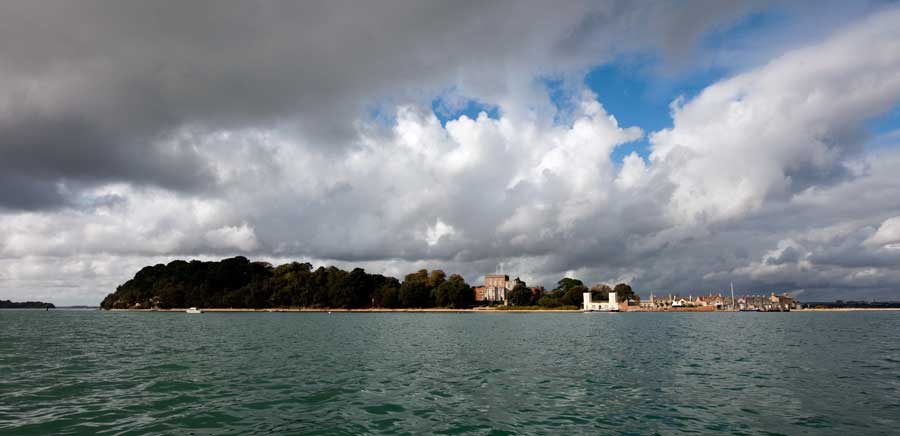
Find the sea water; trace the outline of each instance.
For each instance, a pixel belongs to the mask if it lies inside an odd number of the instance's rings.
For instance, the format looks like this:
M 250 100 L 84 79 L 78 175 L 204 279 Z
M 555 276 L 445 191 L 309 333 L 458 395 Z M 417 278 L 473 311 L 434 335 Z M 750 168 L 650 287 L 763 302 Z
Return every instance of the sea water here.
M 757 435 L 900 434 L 900 312 L 782 313 L 209 313 L 202 314 L 77 311 L 0 310 L 0 434 L 339 434 L 714 434 Z

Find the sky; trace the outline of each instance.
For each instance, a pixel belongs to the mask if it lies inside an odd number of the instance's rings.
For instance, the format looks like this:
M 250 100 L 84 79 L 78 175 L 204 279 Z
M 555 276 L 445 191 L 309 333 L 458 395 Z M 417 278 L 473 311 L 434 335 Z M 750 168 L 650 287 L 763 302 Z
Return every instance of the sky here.
M 804 301 L 843 299 L 900 300 L 900 3 L 881 1 L 562 1 L 493 1 L 128 2 L 75 0 L 61 3 L 10 1 L 0 5 L 0 299 L 49 301 L 58 305 L 95 304 L 143 266 L 183 259 L 213 260 L 238 255 L 274 263 L 301 261 L 398 276 L 424 268 L 460 273 L 473 285 L 497 270 L 549 288 L 564 275 L 591 283 L 630 283 L 640 294 L 724 292 L 733 281 L 737 293 L 788 292 Z

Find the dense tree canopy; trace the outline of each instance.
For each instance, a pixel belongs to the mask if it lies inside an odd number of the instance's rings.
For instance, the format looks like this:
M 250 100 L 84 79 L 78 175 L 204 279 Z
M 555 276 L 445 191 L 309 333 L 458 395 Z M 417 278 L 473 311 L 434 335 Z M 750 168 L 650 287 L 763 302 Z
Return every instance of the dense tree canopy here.
M 591 287 L 592 298 L 597 301 L 605 301 L 609 299 L 609 292 L 615 292 L 617 301 L 622 302 L 638 298 L 629 285 L 624 283 L 620 283 L 612 287 L 606 284 L 596 284 Z
M 582 281 L 574 278 L 564 277 L 557 282 L 558 286 L 553 291 L 561 291 L 564 293 L 569 290 L 576 287 L 583 287 L 584 285 Z
M 623 283 L 619 283 L 613 288 L 617 296 L 617 300 L 621 302 L 637 298 L 631 287 L 627 284 Z
M 596 301 L 607 301 L 609 297 L 609 293 L 614 290 L 608 285 L 603 283 L 593 285 L 590 289 L 592 295 L 592 299 Z
M 402 282 L 393 277 L 367 273 L 362 268 L 355 268 L 349 272 L 333 266 L 313 268 L 312 264 L 294 262 L 277 266 L 264 262 L 254 262 L 240 256 L 215 262 L 177 260 L 170 263 L 144 267 L 104 299 L 100 306 L 105 309 L 122 308 L 285 308 L 289 307 L 310 308 L 468 308 L 475 304 L 475 290 L 458 274 L 447 275 L 444 271 L 423 269 L 406 275 Z M 531 288 L 521 281 L 508 293 L 508 303 L 514 306 L 539 306 L 550 308 L 581 306 L 584 292 L 588 292 L 582 281 L 574 278 L 562 278 L 555 289 L 546 293 L 542 287 Z M 612 288 L 607 285 L 594 285 L 590 290 L 594 299 L 600 301 L 607 299 L 610 291 L 615 290 L 620 302 L 636 296 L 629 285 L 621 283 Z
M 516 306 L 524 306 L 532 304 L 532 293 L 531 289 L 527 287 L 524 283 L 519 283 L 509 292 L 508 297 L 509 304 Z
M 0 300 L 0 309 L 10 309 L 33 308 L 38 308 L 42 309 L 47 308 L 55 308 L 55 304 L 37 301 L 15 302 L 8 300 Z
M 456 308 L 467 308 L 472 306 L 474 302 L 474 289 L 467 284 L 461 276 L 457 274 L 453 274 L 436 288 L 434 292 L 435 302 L 438 306 Z
M 188 261 L 177 260 L 165 265 L 160 264 L 143 268 L 130 280 L 120 286 L 101 303 L 101 308 L 181 308 L 185 307 L 256 308 L 281 307 L 330 308 L 412 307 L 419 308 L 437 307 L 470 307 L 474 302 L 474 292 L 461 276 L 454 274 L 448 279 L 442 270 L 423 270 L 407 275 L 403 283 L 392 277 L 367 273 L 359 267 L 348 272 L 333 266 L 314 269 L 311 264 L 294 262 L 275 267 L 267 262 L 252 262 L 241 256 L 216 262 Z
M 583 301 L 583 293 L 588 292 L 588 288 L 582 285 L 578 285 L 568 289 L 559 300 L 564 305 L 570 305 L 581 306 Z
M 556 288 L 545 294 L 541 288 L 539 292 L 532 294 L 533 304 L 548 308 L 557 308 L 563 306 L 581 306 L 582 302 L 582 293 L 587 290 L 584 286 L 582 281 L 574 278 L 564 277 L 558 281 Z
M 608 300 L 610 292 L 616 292 L 618 301 L 621 302 L 632 299 L 637 299 L 638 297 L 629 285 L 624 283 L 619 283 L 613 288 L 606 284 L 595 284 L 589 289 L 585 287 L 582 281 L 574 278 L 565 277 L 558 281 L 558 286 L 548 293 L 539 292 L 537 296 L 532 296 L 533 304 L 548 308 L 555 308 L 565 306 L 582 306 L 583 293 L 590 292 L 591 296 L 594 301 L 604 301 Z M 516 301 L 520 297 L 511 295 L 509 300 Z

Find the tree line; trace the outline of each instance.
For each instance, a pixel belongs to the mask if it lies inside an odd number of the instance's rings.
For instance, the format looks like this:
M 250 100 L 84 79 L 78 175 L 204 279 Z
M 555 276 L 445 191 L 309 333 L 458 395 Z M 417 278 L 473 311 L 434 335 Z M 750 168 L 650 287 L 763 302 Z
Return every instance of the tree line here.
M 8 300 L 0 300 L 0 309 L 6 309 L 29 308 L 38 308 L 42 309 L 49 308 L 55 308 L 55 304 L 37 301 L 15 302 Z
M 560 308 L 576 306 L 581 307 L 583 300 L 583 293 L 590 291 L 592 295 L 592 299 L 596 301 L 607 301 L 611 292 L 615 292 L 617 301 L 622 302 L 639 298 L 633 291 L 631 287 L 623 282 L 611 287 L 606 284 L 597 284 L 588 289 L 581 280 L 566 277 L 557 282 L 557 287 L 547 293 L 543 287 L 529 288 L 524 282 L 520 282 L 512 289 L 508 295 L 509 304 L 513 306 L 538 306 L 546 308 Z
M 423 269 L 405 276 L 402 282 L 394 277 L 368 273 L 357 267 L 349 272 L 333 266 L 313 269 L 312 264 L 294 262 L 277 266 L 264 262 L 253 262 L 242 256 L 219 261 L 177 260 L 169 263 L 144 267 L 101 302 L 101 309 L 157 308 L 164 309 L 193 307 L 208 308 L 287 308 L 291 307 L 314 308 L 468 308 L 476 304 L 474 289 L 458 274 L 447 275 L 440 269 L 430 271 Z M 606 301 L 610 291 L 616 291 L 619 302 L 637 298 L 629 285 L 621 283 L 612 288 L 604 284 L 595 285 L 589 289 L 578 279 L 562 278 L 554 289 L 547 291 L 542 287 L 531 288 L 521 281 L 507 294 L 509 304 L 515 306 L 537 306 L 547 308 L 576 308 L 582 305 L 582 293 L 590 291 L 594 300 Z
M 402 282 L 393 277 L 368 273 L 358 267 L 349 272 L 333 266 L 314 269 L 311 264 L 294 262 L 277 266 L 264 262 L 253 262 L 242 256 L 218 261 L 189 261 L 177 260 L 170 263 L 144 267 L 101 302 L 101 309 L 158 308 L 162 309 L 191 307 L 210 308 L 281 308 L 292 307 L 315 308 L 429 308 L 433 307 L 466 308 L 474 304 L 474 291 L 459 274 L 453 274 L 448 277 L 442 270 L 422 270 L 406 275 Z

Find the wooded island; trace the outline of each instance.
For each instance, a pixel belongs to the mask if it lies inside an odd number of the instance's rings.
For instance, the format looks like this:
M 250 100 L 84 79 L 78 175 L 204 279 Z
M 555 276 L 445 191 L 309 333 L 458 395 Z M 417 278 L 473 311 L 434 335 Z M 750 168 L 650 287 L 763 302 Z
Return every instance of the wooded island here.
M 8 300 L 0 300 L 0 309 L 21 309 L 25 308 L 30 309 L 38 309 L 55 308 L 55 304 L 37 301 L 15 302 Z
M 179 260 L 142 268 L 134 277 L 118 287 L 101 302 L 101 309 L 164 309 L 194 307 L 205 308 L 263 309 L 268 308 L 331 308 L 354 309 L 377 308 L 397 309 L 404 308 L 468 308 L 486 302 L 476 301 L 474 289 L 458 274 L 447 275 L 440 269 L 430 271 L 423 269 L 405 276 L 403 281 L 379 274 L 370 274 L 357 267 L 349 272 L 333 266 L 313 269 L 312 264 L 294 262 L 277 266 L 264 262 L 253 262 L 242 256 L 219 261 Z M 523 307 L 565 309 L 578 309 L 586 288 L 579 279 L 562 278 L 555 289 L 546 293 L 542 287 L 528 287 L 521 281 L 509 292 L 508 307 Z M 628 285 L 620 284 L 615 289 L 621 299 L 635 296 Z M 590 289 L 599 299 L 613 289 L 604 284 Z

